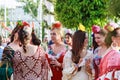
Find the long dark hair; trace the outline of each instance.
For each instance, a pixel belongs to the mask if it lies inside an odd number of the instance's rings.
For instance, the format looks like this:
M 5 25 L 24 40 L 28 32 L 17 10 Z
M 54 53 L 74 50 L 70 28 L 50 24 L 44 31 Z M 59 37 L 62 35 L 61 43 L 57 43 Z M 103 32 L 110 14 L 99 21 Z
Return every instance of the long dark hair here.
M 32 29 L 32 43 L 35 45 L 39 46 L 41 44 L 41 40 L 37 37 L 34 31 L 34 29 Z
M 94 40 L 92 42 L 93 52 L 93 54 L 95 50 L 98 46 L 98 45 L 95 40 L 95 35 L 93 33 L 92 38 L 93 36 L 92 40 Z
M 32 37 L 32 29 L 30 27 L 29 23 L 23 21 L 19 23 L 20 29 L 18 33 L 19 40 L 22 46 L 25 53 L 27 52 L 26 47 L 27 42 L 28 44 L 28 39 L 29 41 Z M 29 30 L 29 31 L 28 32 L 28 30 Z
M 70 33 L 66 33 L 65 36 L 67 35 L 72 38 L 72 34 Z
M 18 33 L 19 39 L 20 42 L 22 46 L 25 53 L 27 52 L 26 47 L 27 42 L 28 44 L 28 40 L 30 40 L 30 38 L 31 34 L 30 34 L 24 30 L 22 29 L 25 27 L 22 27 Z
M 72 61 L 77 64 L 78 63 L 80 58 L 81 58 L 80 54 L 82 51 L 84 47 L 84 41 L 86 38 L 86 32 L 84 31 L 79 30 L 75 32 L 72 39 L 72 44 L 73 42 L 72 47 Z
M 14 40 L 15 33 L 17 33 L 20 29 L 21 28 L 18 23 L 16 26 L 12 31 L 10 39 L 10 42 L 13 42 Z

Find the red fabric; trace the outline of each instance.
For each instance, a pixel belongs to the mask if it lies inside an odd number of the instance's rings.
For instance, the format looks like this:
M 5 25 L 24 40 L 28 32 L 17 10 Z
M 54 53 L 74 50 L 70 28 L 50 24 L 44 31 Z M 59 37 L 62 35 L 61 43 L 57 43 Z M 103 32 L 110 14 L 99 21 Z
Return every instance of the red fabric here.
M 106 56 L 105 54 L 104 58 L 102 58 L 100 65 L 100 76 L 107 73 L 107 70 L 108 60 L 110 57 L 113 52 L 114 54 L 114 50 L 110 51 Z
M 108 54 L 103 57 L 105 58 L 102 58 L 100 65 L 100 76 L 101 76 L 108 73 L 109 72 L 113 71 L 112 76 L 113 79 L 111 80 L 119 80 L 114 78 L 115 74 L 115 71 L 120 70 L 120 54 L 115 51 L 116 50 L 111 50 Z M 105 80 L 110 80 L 106 78 Z
M 107 78 L 106 78 L 103 80 L 111 80 Z
M 93 63 L 95 71 L 95 78 L 94 79 L 96 80 L 99 76 L 100 71 L 99 67 L 100 66 L 96 64 L 94 59 L 93 62 Z M 101 60 L 102 59 L 99 59 L 99 63 Z
M 50 65 L 51 68 L 53 76 L 51 80 L 62 80 L 62 67 L 59 67 Z M 59 58 L 60 59 L 57 59 L 58 62 L 62 64 L 63 62 L 63 57 L 64 59 L 65 52 L 63 52 Z M 47 53 L 46 56 L 48 60 L 49 64 L 50 64 L 50 60 L 51 61 L 48 57 Z

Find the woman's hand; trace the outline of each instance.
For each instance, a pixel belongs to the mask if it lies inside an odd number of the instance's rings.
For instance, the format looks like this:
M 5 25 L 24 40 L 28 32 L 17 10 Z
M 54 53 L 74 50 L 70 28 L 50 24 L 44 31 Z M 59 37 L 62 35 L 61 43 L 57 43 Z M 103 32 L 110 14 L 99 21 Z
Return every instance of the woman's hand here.
M 60 63 L 55 59 L 53 60 L 51 60 L 50 64 L 54 65 L 55 66 L 62 67 L 61 63 Z
M 91 63 L 91 59 L 88 59 L 87 61 L 86 59 L 85 68 L 88 74 L 92 75 Z
M 81 67 L 79 66 L 83 60 L 84 59 L 80 58 L 79 61 L 78 65 L 77 63 L 78 67 Z

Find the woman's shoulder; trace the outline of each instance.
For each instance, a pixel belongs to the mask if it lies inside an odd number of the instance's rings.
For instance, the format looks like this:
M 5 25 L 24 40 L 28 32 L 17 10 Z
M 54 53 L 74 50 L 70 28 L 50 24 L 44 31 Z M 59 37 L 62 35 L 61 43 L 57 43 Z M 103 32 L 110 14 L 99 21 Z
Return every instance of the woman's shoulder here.
M 86 54 L 85 58 L 92 58 L 93 56 L 93 52 L 89 50 L 87 50 L 87 54 Z
M 10 47 L 9 45 L 5 47 L 3 51 L 3 52 L 6 51 L 14 51 L 11 46 Z
M 98 51 L 99 51 L 101 47 L 97 47 L 93 52 L 94 56 L 98 55 Z
M 68 50 L 65 55 L 65 57 L 71 57 L 72 55 L 72 51 L 70 50 Z

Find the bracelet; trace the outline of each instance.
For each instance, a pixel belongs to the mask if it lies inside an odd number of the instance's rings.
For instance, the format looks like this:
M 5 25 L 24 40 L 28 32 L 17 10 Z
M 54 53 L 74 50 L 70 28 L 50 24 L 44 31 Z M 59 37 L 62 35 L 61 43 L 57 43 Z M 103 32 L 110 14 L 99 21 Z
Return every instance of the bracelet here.
M 76 64 L 77 68 L 79 68 L 79 66 L 80 65 Z

